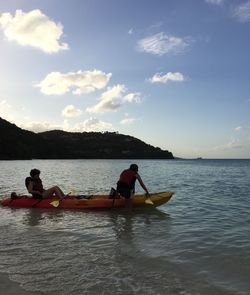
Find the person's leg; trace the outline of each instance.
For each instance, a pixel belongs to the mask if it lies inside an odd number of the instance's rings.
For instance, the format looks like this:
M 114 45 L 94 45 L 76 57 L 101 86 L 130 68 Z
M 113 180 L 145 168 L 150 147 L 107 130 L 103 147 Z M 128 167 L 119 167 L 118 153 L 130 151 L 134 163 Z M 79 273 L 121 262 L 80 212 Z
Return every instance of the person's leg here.
M 57 186 L 55 186 L 55 190 L 56 190 L 55 194 L 61 198 L 64 198 L 65 196 L 65 195 L 61 189 Z
M 47 198 L 49 198 L 53 196 L 54 192 L 55 192 L 53 187 L 49 189 L 43 191 L 42 196 L 42 197 L 46 199 Z
M 64 197 L 65 196 L 64 192 L 59 188 L 61 187 L 56 186 L 55 187 L 58 191 L 60 194 L 60 196 Z
M 127 191 L 127 196 L 125 200 L 125 205 L 126 209 L 131 210 L 133 206 L 133 202 L 134 192 L 130 190 L 129 189 L 129 194 Z
M 125 208 L 130 210 L 132 207 L 132 199 L 133 195 L 131 190 L 128 186 L 124 185 L 122 185 L 119 183 L 118 183 L 117 187 L 117 191 L 124 199 L 125 197 Z
M 51 188 L 44 191 L 43 194 L 43 198 L 49 198 L 53 196 L 53 194 L 57 195 L 58 197 L 63 198 L 65 195 L 64 194 L 58 186 L 55 186 Z

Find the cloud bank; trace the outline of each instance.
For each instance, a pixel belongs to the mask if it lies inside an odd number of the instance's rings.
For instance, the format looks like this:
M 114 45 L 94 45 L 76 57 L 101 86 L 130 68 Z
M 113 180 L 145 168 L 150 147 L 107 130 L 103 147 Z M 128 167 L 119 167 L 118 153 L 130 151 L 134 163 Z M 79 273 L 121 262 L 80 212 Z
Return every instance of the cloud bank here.
M 39 84 L 35 85 L 35 87 L 39 87 L 42 93 L 48 95 L 62 95 L 70 91 L 75 95 L 79 95 L 93 92 L 97 90 L 97 89 L 101 89 L 105 87 L 108 83 L 112 75 L 111 72 L 107 74 L 103 72 L 98 70 L 88 71 L 81 71 L 76 72 L 63 73 L 57 72 L 52 72 L 47 75 Z
M 47 122 L 48 121 L 40 122 L 33 122 L 29 121 L 29 122 L 16 123 L 22 128 L 26 130 L 32 131 L 36 133 L 48 131 L 53 130 L 63 130 L 63 126 L 59 124 L 55 124 Z
M 67 131 L 74 132 L 89 132 L 93 131 L 95 132 L 108 131 L 113 130 L 113 127 L 111 123 L 105 122 L 100 120 L 96 118 L 92 118 L 92 117 L 80 123 L 76 124 L 71 127 L 68 128 Z
M 161 56 L 165 54 L 179 54 L 184 52 L 190 45 L 193 41 L 190 37 L 186 37 L 182 38 L 169 35 L 164 33 L 165 32 L 161 32 L 154 35 L 145 38 L 138 41 L 137 46 L 137 48 L 139 51 Z
M 72 125 L 69 124 L 67 120 L 66 120 L 61 124 L 55 124 L 46 122 L 23 122 L 17 125 L 26 130 L 29 130 L 37 133 L 42 132 L 53 130 L 63 130 L 69 132 L 92 132 L 90 131 L 97 132 L 113 130 L 113 127 L 111 123 L 105 122 L 100 120 L 96 118 L 89 118 L 82 122 Z
M 61 50 L 65 50 L 69 48 L 68 43 L 61 43 L 60 39 L 63 34 L 63 28 L 62 24 L 55 22 L 51 20 L 38 9 L 26 13 L 21 10 L 16 10 L 15 16 L 8 12 L 1 14 L 0 19 L 0 27 L 9 41 L 15 41 L 19 44 L 23 46 L 29 46 L 37 48 L 47 53 L 55 53 Z

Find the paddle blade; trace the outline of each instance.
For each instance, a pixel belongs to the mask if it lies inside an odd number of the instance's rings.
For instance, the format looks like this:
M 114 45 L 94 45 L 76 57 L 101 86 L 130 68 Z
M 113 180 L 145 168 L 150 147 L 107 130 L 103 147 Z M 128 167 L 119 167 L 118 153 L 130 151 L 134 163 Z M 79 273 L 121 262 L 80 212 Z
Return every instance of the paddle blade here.
M 71 194 L 75 195 L 76 194 L 76 190 L 75 189 L 71 189 L 69 193 L 66 195 L 73 195 Z
M 54 200 L 56 201 L 52 201 L 50 204 L 55 207 L 58 207 L 60 203 L 59 200 Z
M 150 198 L 147 198 L 145 201 L 146 204 L 154 205 L 154 204 Z

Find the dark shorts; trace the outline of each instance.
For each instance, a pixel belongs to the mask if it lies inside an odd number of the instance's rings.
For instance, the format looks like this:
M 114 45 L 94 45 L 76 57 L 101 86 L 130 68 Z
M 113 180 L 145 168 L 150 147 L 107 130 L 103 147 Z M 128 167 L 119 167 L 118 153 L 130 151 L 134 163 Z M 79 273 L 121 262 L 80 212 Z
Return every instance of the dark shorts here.
M 130 199 L 132 193 L 134 193 L 134 189 L 130 188 L 129 186 L 120 182 L 118 182 L 117 185 L 117 192 L 123 197 L 127 199 Z

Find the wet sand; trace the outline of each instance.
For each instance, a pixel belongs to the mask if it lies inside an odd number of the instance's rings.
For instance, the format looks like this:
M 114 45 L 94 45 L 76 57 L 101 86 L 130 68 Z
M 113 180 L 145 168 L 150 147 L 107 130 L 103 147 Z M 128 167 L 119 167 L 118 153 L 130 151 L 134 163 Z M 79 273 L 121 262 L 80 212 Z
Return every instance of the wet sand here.
M 23 290 L 19 284 L 10 280 L 7 274 L 0 273 L 0 294 L 9 295 L 41 295 L 41 293 L 37 292 L 31 292 Z

